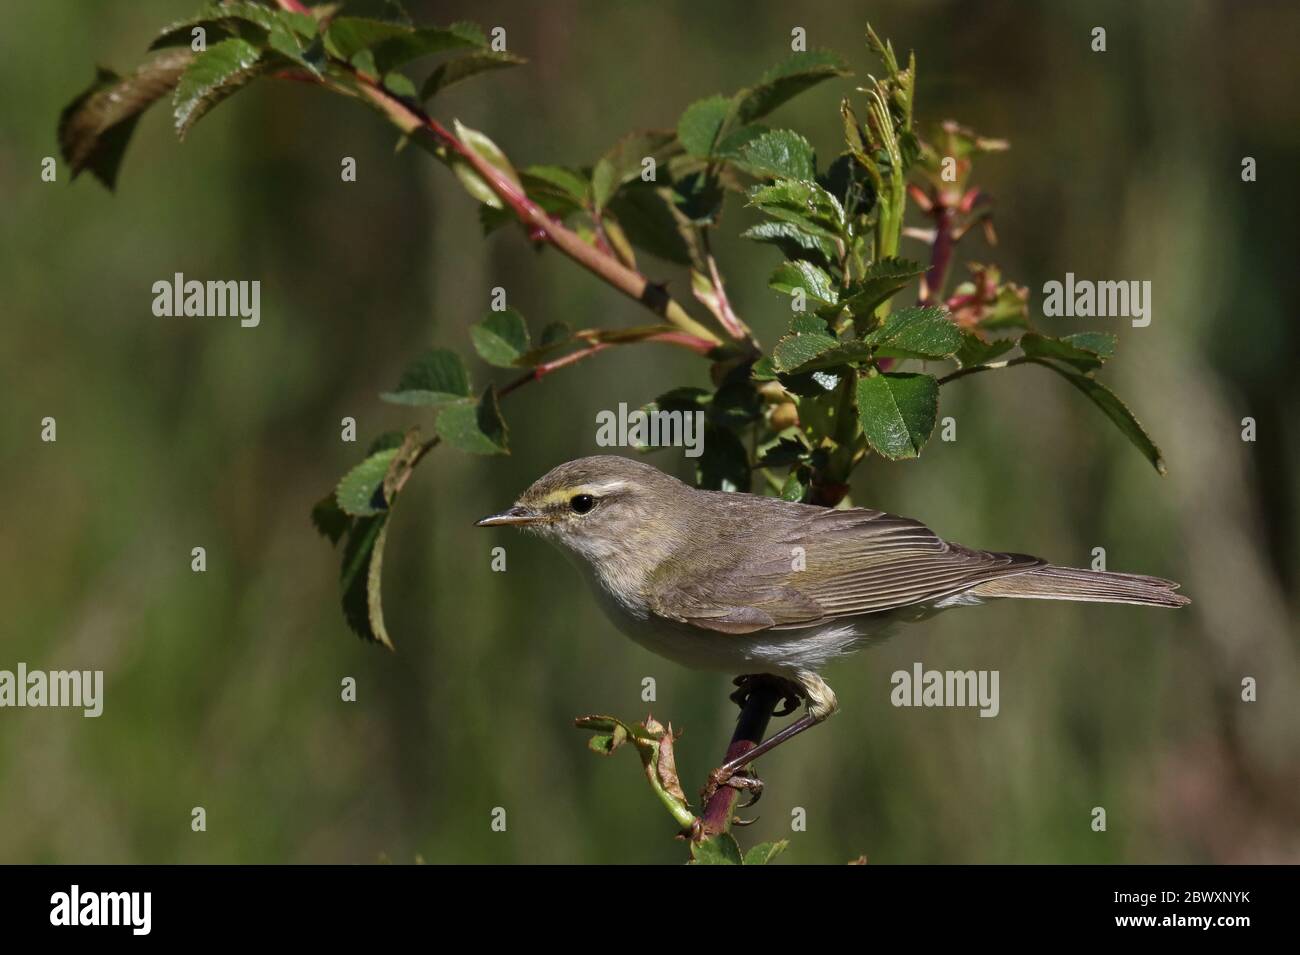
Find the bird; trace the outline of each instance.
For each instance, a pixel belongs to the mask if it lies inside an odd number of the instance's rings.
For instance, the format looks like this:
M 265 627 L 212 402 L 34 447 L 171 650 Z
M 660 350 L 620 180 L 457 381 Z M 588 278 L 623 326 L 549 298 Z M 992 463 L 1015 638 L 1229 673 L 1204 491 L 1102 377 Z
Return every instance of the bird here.
M 657 655 L 688 667 L 736 674 L 741 703 L 750 680 L 777 679 L 790 707 L 802 701 L 807 710 L 801 718 L 711 774 L 706 794 L 725 784 L 761 791 L 761 783 L 741 772 L 758 757 L 838 711 L 837 696 L 819 674 L 829 663 L 887 636 L 902 625 L 918 622 L 950 609 L 1004 599 L 1063 600 L 1174 608 L 1189 604 L 1176 582 L 1158 577 L 1060 566 L 1031 555 L 981 550 L 948 541 L 917 520 L 863 507 L 834 509 L 741 492 L 698 489 L 646 463 L 614 455 L 596 455 L 561 463 L 531 484 L 510 508 L 477 521 L 477 527 L 516 526 L 560 546 L 576 563 L 604 613 L 618 630 Z

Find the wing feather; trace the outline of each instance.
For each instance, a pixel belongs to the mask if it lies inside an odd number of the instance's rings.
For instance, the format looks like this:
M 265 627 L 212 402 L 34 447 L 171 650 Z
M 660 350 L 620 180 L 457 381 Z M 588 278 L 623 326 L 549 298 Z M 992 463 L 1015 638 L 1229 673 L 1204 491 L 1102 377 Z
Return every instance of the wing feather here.
M 692 542 L 689 559 L 676 561 L 650 601 L 652 611 L 662 616 L 720 632 L 737 633 L 809 627 L 856 615 L 882 612 L 935 601 L 997 578 L 1019 574 L 1047 565 L 1043 560 L 1026 555 L 979 551 L 945 541 L 920 522 L 874 510 L 807 508 L 796 522 L 785 509 L 796 506 L 770 499 L 728 495 L 728 505 L 749 511 L 735 514 L 742 529 L 730 534 L 720 533 Z M 688 580 L 686 567 L 696 572 Z

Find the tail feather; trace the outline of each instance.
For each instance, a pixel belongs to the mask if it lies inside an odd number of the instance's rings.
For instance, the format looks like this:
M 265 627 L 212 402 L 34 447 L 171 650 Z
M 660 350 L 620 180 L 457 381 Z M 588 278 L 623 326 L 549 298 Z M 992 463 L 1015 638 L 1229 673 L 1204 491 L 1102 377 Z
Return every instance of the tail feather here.
M 1190 599 L 1174 592 L 1180 587 L 1176 582 L 1157 577 L 1054 566 L 1050 565 L 1019 574 L 1001 577 L 981 584 L 967 592 L 976 596 L 1083 601 L 1169 607 L 1180 607 L 1190 603 Z

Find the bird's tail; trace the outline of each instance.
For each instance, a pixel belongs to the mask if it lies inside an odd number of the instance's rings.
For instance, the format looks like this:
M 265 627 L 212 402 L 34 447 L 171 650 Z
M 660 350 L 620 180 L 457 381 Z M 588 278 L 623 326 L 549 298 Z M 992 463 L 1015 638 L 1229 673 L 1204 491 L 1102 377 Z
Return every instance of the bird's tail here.
M 1180 585 L 1175 582 L 1157 577 L 1062 567 L 1049 565 L 1025 573 L 1001 577 L 982 583 L 968 592 L 977 596 L 1082 601 L 1168 607 L 1180 607 L 1190 603 L 1190 599 L 1175 592 Z

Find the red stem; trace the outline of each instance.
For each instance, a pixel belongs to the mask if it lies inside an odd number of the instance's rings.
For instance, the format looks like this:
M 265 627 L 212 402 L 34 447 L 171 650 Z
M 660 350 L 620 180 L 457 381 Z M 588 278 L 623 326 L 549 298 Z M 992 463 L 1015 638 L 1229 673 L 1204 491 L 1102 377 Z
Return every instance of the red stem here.
M 930 266 L 926 274 L 921 302 L 922 306 L 932 304 L 940 299 L 950 265 L 955 243 L 953 232 L 954 211 L 939 197 L 932 211 L 935 224 L 935 235 L 931 251 Z

